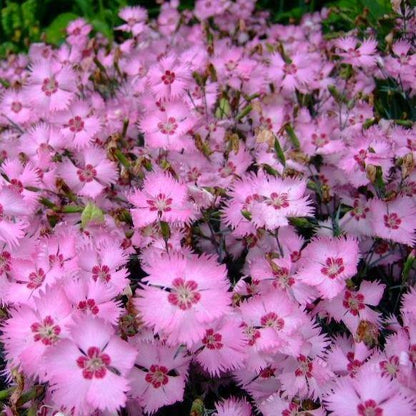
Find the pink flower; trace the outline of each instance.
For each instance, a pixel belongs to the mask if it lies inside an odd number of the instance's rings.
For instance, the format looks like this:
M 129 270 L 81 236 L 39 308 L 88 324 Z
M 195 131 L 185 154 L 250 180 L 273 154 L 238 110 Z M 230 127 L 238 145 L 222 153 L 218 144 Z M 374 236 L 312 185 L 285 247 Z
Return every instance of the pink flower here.
M 101 129 L 101 122 L 99 118 L 93 114 L 93 110 L 86 102 L 80 101 L 75 101 L 65 112 L 58 112 L 54 117 L 54 123 L 60 127 L 60 132 L 69 145 L 68 147 L 73 147 L 77 149 L 83 149 L 88 147 Z
M 364 416 L 371 415 L 378 416 L 399 414 L 409 416 L 416 415 L 415 407 L 410 398 L 405 397 L 399 390 L 398 385 L 394 383 L 388 378 L 382 376 L 370 368 L 365 368 L 357 374 L 355 378 L 344 377 L 338 380 L 336 387 L 333 390 L 325 399 L 325 407 L 338 416 Z
M 264 351 L 269 353 L 280 352 L 291 355 L 295 355 L 299 354 L 302 343 L 302 338 L 299 332 L 300 327 L 308 323 L 308 317 L 301 310 L 296 303 L 288 299 L 285 293 L 279 290 L 270 290 L 267 294 L 256 296 L 246 302 L 243 302 L 240 307 L 246 333 L 252 333 L 249 343 L 256 346 L 257 350 Z
M 70 338 L 64 339 L 58 343 L 45 354 L 44 364 L 47 372 L 47 378 L 52 385 L 53 399 L 57 404 L 70 408 L 74 407 L 78 410 L 79 414 L 84 416 L 91 415 L 96 408 L 103 411 L 115 412 L 121 407 L 125 405 L 129 388 L 129 383 L 126 377 L 133 366 L 137 353 L 136 349 L 115 335 L 113 328 L 100 319 L 87 316 L 79 320 L 70 327 Z
M 137 190 L 128 198 L 134 207 L 131 211 L 135 227 L 140 228 L 156 221 L 164 221 L 170 223 L 176 223 L 183 224 L 188 222 L 193 219 L 194 215 L 188 196 L 188 190 L 186 185 L 176 180 L 171 176 L 162 172 L 155 172 L 147 175 L 144 181 L 142 190 Z
M 25 88 L 25 94 L 34 109 L 41 117 L 45 117 L 49 112 L 66 109 L 74 97 L 76 88 L 76 76 L 74 71 L 68 66 L 63 66 L 53 61 L 42 60 L 33 64 L 31 68 L 31 74 L 28 85 Z
M 171 254 L 159 257 L 154 263 L 148 265 L 143 269 L 150 275 L 143 280 L 149 284 L 136 293 L 135 305 L 141 314 L 145 323 L 153 327 L 156 333 L 160 333 L 167 337 L 168 342 L 174 345 L 181 343 L 191 346 L 205 337 L 207 325 L 211 325 L 227 313 L 230 302 L 230 296 L 228 292 L 228 284 L 225 267 L 217 263 L 213 257 L 204 256 Z M 154 307 L 157 303 L 159 312 L 154 314 Z
M 116 181 L 117 172 L 115 163 L 107 159 L 106 154 L 101 148 L 95 147 L 91 147 L 78 154 L 78 159 L 75 163 L 67 159 L 59 166 L 60 175 L 73 192 L 93 198 L 96 198 L 107 186 Z
M 146 412 L 152 414 L 162 406 L 172 404 L 183 399 L 183 397 L 190 359 L 176 348 L 167 346 L 157 341 L 153 343 L 137 342 L 137 349 L 140 351 L 136 359 L 134 367 L 129 377 L 131 388 L 131 396 L 138 398 L 139 402 L 143 407 Z
M 196 361 L 200 363 L 202 367 L 212 375 L 217 375 L 228 370 L 233 370 L 242 366 L 246 357 L 246 344 L 247 342 L 239 321 L 231 316 L 227 316 L 207 328 L 204 336 L 200 342 L 196 344 L 194 348 Z
M 18 367 L 28 375 L 35 378 L 39 377 L 44 379 L 44 370 L 42 360 L 43 356 L 47 350 L 61 339 L 67 336 L 66 324 L 70 321 L 71 317 L 72 308 L 62 289 L 56 286 L 49 288 L 44 292 L 40 293 L 39 297 L 35 298 L 33 306 L 22 305 L 11 311 L 11 316 L 5 323 L 2 329 L 3 334 L 1 339 L 4 344 L 6 353 L 6 357 L 13 365 Z
M 125 31 L 130 32 L 135 36 L 143 32 L 148 15 L 147 14 L 147 10 L 141 7 L 137 6 L 128 6 L 121 9 L 119 13 L 119 17 L 126 22 L 126 24 L 120 25 L 116 29 Z
M 157 63 L 151 66 L 147 75 L 148 79 L 148 84 L 156 99 L 171 99 L 184 94 L 185 90 L 189 86 L 191 79 L 191 75 L 189 67 L 181 62 L 174 54 L 170 54 L 159 59 Z
M 371 223 L 373 228 L 373 232 L 376 236 L 404 244 L 411 245 L 415 242 L 416 218 L 416 204 L 412 198 L 404 197 L 397 197 L 394 201 L 386 202 L 376 199 L 372 199 L 370 207 Z
M 216 413 L 215 411 L 214 416 L 253 416 L 252 408 L 248 402 L 244 399 L 239 399 L 232 397 L 215 404 Z
M 12 120 L 13 122 L 18 124 L 25 123 L 29 121 L 34 121 L 33 118 L 29 103 L 25 99 L 24 95 L 21 90 L 15 90 L 9 89 L 2 95 L 0 95 L 0 120 L 2 120 L 2 124 L 7 124 L 9 123 L 8 119 Z
M 305 284 L 316 287 L 323 298 L 328 299 L 332 299 L 344 289 L 345 285 L 345 280 L 354 276 L 357 271 L 357 266 L 359 258 L 358 243 L 354 238 L 350 237 L 342 238 L 318 237 L 313 240 L 304 250 L 302 254 L 302 265 L 296 277 L 305 283 Z
M 357 46 L 359 41 L 355 38 L 350 35 L 349 37 L 341 38 L 335 41 L 335 46 L 340 50 L 338 53 L 343 59 L 344 62 L 350 64 L 354 66 L 360 66 L 364 68 L 369 68 L 375 66 L 377 58 L 377 41 L 372 39 L 367 39 L 361 42 L 361 46 Z
M 163 104 L 162 109 L 154 108 L 152 112 L 147 112 L 144 117 L 140 120 L 140 127 L 143 131 L 145 135 L 145 143 L 151 148 L 160 148 L 180 151 L 185 148 L 186 149 L 190 147 L 190 141 L 186 136 L 189 130 L 194 126 L 195 122 L 190 110 L 182 101 L 170 101 Z
M 30 214 L 30 212 L 21 194 L 4 186 L 0 188 L 0 241 L 1 241 L 7 244 L 11 247 L 15 247 L 19 244 L 19 240 L 24 237 L 25 229 L 27 228 L 28 224 L 24 218 Z
M 248 176 L 240 181 L 234 183 L 230 193 L 231 199 L 224 210 L 224 214 L 226 222 L 233 227 L 242 228 L 242 231 L 249 230 L 246 224 L 248 221 L 247 216 L 251 218 L 251 222 L 258 228 L 264 227 L 269 230 L 273 231 L 279 227 L 289 225 L 288 217 L 293 217 L 308 216 L 314 211 L 310 205 L 310 201 L 307 196 L 304 196 L 306 189 L 306 181 L 289 178 L 281 179 L 261 174 L 257 176 Z
M 81 246 L 78 252 L 77 258 L 81 277 L 85 278 L 87 282 L 92 281 L 101 283 L 108 291 L 107 295 L 101 294 L 105 296 L 111 294 L 115 296 L 122 292 L 128 283 L 127 276 L 128 272 L 125 266 L 128 260 L 127 253 L 122 249 L 117 241 L 108 241 L 103 244 Z M 99 286 L 94 289 L 100 291 Z
M 324 311 L 337 321 L 342 321 L 348 327 L 352 334 L 356 333 L 359 323 L 363 320 L 371 322 L 376 325 L 380 325 L 381 317 L 379 313 L 368 307 L 368 305 L 373 306 L 377 306 L 383 295 L 385 287 L 377 282 L 373 282 L 363 281 L 358 291 L 346 289 L 333 299 L 324 301 L 319 304 L 315 311 Z

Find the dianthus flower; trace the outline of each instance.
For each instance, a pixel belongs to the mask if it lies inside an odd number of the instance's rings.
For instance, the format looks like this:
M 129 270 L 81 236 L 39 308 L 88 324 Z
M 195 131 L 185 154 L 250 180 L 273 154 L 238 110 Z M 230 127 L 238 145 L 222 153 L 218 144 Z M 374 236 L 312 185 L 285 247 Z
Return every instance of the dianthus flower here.
M 343 238 L 317 237 L 305 248 L 302 254 L 302 265 L 297 274 L 297 278 L 304 282 L 305 284 L 316 287 L 323 298 L 329 299 L 333 298 L 341 292 L 345 286 L 345 280 L 354 276 L 357 271 L 357 266 L 359 258 L 358 243 L 354 238 L 349 237 Z
M 130 396 L 137 398 L 147 413 L 152 414 L 161 407 L 167 405 L 172 404 L 183 399 L 186 379 L 190 362 L 190 358 L 186 357 L 183 352 L 178 352 L 178 348 L 164 345 L 160 342 L 137 342 L 137 349 L 140 351 L 135 362 L 134 367 L 129 376 L 131 387 Z
M 112 326 L 97 318 L 86 316 L 74 323 L 70 328 L 70 337 L 62 340 L 54 346 L 50 348 L 45 356 L 44 363 L 48 379 L 52 387 L 54 401 L 58 404 L 70 408 L 76 408 L 79 415 L 86 416 L 93 414 L 94 410 L 98 409 L 102 411 L 115 412 L 126 403 L 126 394 L 129 389 L 129 383 L 126 376 L 133 366 L 137 353 L 136 349 L 116 336 Z
M 150 275 L 142 280 L 149 284 L 136 293 L 135 305 L 140 312 L 145 323 L 153 327 L 156 332 L 165 335 L 170 344 L 184 343 L 191 346 L 204 338 L 207 326 L 226 314 L 231 300 L 228 291 L 228 284 L 225 267 L 217 263 L 213 257 L 190 255 L 171 254 L 170 256 L 164 254 L 150 265 L 143 268 Z M 158 313 L 155 315 L 155 305 L 158 305 Z
M 149 225 L 156 221 L 164 221 L 170 223 L 177 223 L 184 224 L 191 220 L 194 216 L 193 210 L 190 202 L 188 199 L 188 190 L 186 185 L 176 180 L 168 174 L 161 172 L 147 174 L 145 179 L 142 190 L 137 190 L 128 198 L 134 207 L 131 211 L 135 227 L 140 228 Z
M 399 390 L 398 385 L 386 377 L 384 377 L 370 368 L 361 369 L 355 378 L 345 377 L 339 379 L 336 386 L 330 394 L 326 397 L 324 402 L 327 409 L 338 416 L 365 416 L 372 415 L 376 416 L 399 415 L 413 416 L 416 415 L 415 407 L 410 398 L 405 397 Z

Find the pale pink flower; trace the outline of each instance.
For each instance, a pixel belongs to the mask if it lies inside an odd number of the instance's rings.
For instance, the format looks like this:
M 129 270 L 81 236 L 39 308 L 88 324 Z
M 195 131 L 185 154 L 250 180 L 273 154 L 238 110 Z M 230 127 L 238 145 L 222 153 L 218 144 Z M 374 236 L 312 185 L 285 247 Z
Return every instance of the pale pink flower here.
M 96 408 L 103 411 L 115 412 L 120 408 L 125 405 L 127 398 L 126 394 L 130 388 L 127 375 L 132 368 L 137 354 L 137 350 L 115 335 L 114 328 L 100 319 L 86 316 L 70 326 L 70 337 L 62 340 L 47 352 L 44 357 L 44 364 L 53 393 L 53 398 L 55 402 L 68 408 L 75 407 L 81 416 L 91 415 Z
M 295 355 L 299 354 L 302 343 L 302 338 L 299 332 L 300 327 L 308 323 L 308 317 L 299 309 L 298 305 L 289 299 L 284 292 L 277 290 L 270 290 L 269 293 L 260 296 L 256 296 L 240 305 L 242 319 L 246 328 L 253 328 L 254 334 L 251 338 L 250 342 L 256 345 L 257 349 L 271 353 L 280 352 L 291 355 Z
M 52 288 L 48 288 L 45 292 L 41 292 L 34 300 L 33 308 L 24 304 L 11 311 L 11 316 L 5 323 L 2 329 L 2 341 L 4 344 L 7 360 L 14 366 L 18 367 L 26 374 L 32 377 L 43 379 L 45 374 L 42 361 L 44 353 L 61 339 L 67 336 L 66 324 L 70 321 L 71 317 L 72 308 L 62 289 L 55 286 Z
M 83 101 L 77 101 L 72 103 L 68 109 L 62 112 L 57 112 L 54 116 L 53 122 L 60 128 L 60 132 L 68 144 L 68 148 L 73 147 L 78 150 L 87 148 L 101 129 L 101 120 L 95 115 L 90 105 Z
M 239 399 L 232 397 L 217 403 L 215 405 L 216 412 L 212 415 L 217 416 L 253 416 L 252 408 L 248 402 L 244 399 Z
M 348 63 L 354 66 L 360 66 L 364 68 L 370 68 L 375 66 L 377 58 L 377 41 L 373 39 L 368 39 L 364 40 L 359 44 L 359 40 L 351 36 L 347 37 L 341 38 L 335 41 L 335 46 L 339 49 L 338 55 L 342 57 L 344 63 Z
M 408 416 L 416 415 L 415 407 L 410 398 L 405 397 L 400 391 L 397 385 L 388 378 L 384 377 L 368 368 L 359 372 L 355 378 L 344 377 L 338 380 L 336 387 L 333 390 L 325 399 L 324 403 L 326 408 L 338 416 L 366 416 L 371 414 L 377 416 L 400 414 Z
M 16 90 L 8 89 L 4 94 L 0 95 L 0 119 L 2 124 L 9 124 L 9 120 L 11 120 L 15 123 L 19 124 L 23 124 L 29 121 L 35 121 L 30 106 L 21 90 Z
M 188 190 L 186 185 L 176 180 L 168 174 L 161 172 L 155 172 L 147 175 L 144 181 L 142 190 L 137 190 L 128 198 L 134 207 L 131 211 L 135 227 L 140 228 L 149 225 L 156 221 L 164 221 L 170 223 L 176 223 L 183 224 L 189 222 L 194 216 L 193 210 L 190 202 L 188 198 Z
M 345 287 L 345 280 L 354 276 L 357 271 L 357 266 L 359 258 L 358 243 L 354 238 L 350 237 L 343 238 L 319 237 L 313 240 L 304 250 L 302 254 L 302 265 L 297 274 L 297 278 L 304 282 L 305 284 L 316 287 L 323 298 L 327 299 L 331 299 L 338 295 Z
M 242 366 L 246 357 L 246 347 L 247 341 L 243 333 L 240 321 L 231 316 L 227 316 L 210 326 L 208 325 L 204 336 L 201 341 L 197 343 L 193 349 L 196 361 L 200 363 L 202 367 L 212 375 L 217 376 L 228 370 L 233 370 Z
M 28 85 L 24 89 L 26 97 L 31 104 L 34 110 L 42 117 L 46 117 L 51 112 L 67 108 L 70 103 L 74 98 L 76 90 L 76 73 L 68 66 L 63 66 L 50 60 L 42 60 L 33 64 L 31 68 L 31 74 Z
M 140 120 L 140 129 L 144 132 L 145 144 L 151 148 L 161 148 L 169 150 L 175 150 L 180 151 L 191 147 L 190 139 L 186 137 L 189 130 L 194 128 L 195 120 L 190 110 L 184 102 L 180 101 L 170 101 L 163 104 L 162 110 L 155 108 L 151 112 L 147 112 Z
M 397 197 L 394 201 L 387 202 L 377 199 L 372 199 L 370 206 L 370 213 L 374 236 L 375 235 L 382 238 L 409 245 L 411 245 L 415 242 L 416 218 L 416 204 L 413 198 L 403 197 Z
M 183 399 L 183 397 L 190 359 L 184 355 L 184 353 L 175 347 L 169 347 L 157 341 L 152 343 L 140 342 L 136 343 L 139 351 L 133 369 L 130 374 L 129 378 L 131 386 L 131 390 L 130 395 L 138 399 L 146 412 L 152 414 L 161 407 L 167 405 L 172 404 Z
M 77 154 L 77 160 L 75 163 L 68 159 L 60 164 L 59 169 L 60 176 L 64 179 L 65 183 L 70 187 L 72 191 L 84 196 L 95 198 L 108 186 L 116 181 L 117 176 L 117 172 L 115 163 L 107 159 L 105 151 L 97 147 L 90 147 L 82 152 Z
M 156 332 L 165 335 L 170 344 L 183 343 L 190 346 L 203 339 L 206 332 L 207 325 L 211 325 L 226 314 L 231 300 L 228 291 L 229 285 L 226 276 L 226 270 L 224 266 L 217 263 L 213 257 L 204 256 L 171 254 L 161 256 L 143 269 L 150 275 L 142 280 L 149 284 L 136 293 L 135 304 L 146 324 L 152 326 Z M 154 304 L 158 304 L 158 314 L 154 313 Z
M 191 71 L 187 64 L 183 64 L 174 54 L 170 54 L 159 59 L 157 63 L 152 65 L 147 73 L 148 85 L 156 99 L 171 99 L 184 94 L 190 83 L 191 79 Z
M 135 36 L 143 32 L 148 15 L 147 11 L 145 8 L 137 6 L 128 6 L 121 9 L 119 13 L 119 17 L 126 22 L 126 23 L 115 28 L 127 32 L 131 32 Z

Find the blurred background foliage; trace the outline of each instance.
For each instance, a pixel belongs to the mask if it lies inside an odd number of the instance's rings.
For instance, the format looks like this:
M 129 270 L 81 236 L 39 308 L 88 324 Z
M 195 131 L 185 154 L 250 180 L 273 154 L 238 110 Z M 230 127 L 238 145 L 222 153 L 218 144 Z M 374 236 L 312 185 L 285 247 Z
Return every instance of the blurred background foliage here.
M 156 0 L 0 0 L 1 19 L 0 24 L 0 56 L 5 56 L 7 53 L 25 51 L 30 43 L 42 40 L 57 44 L 64 39 L 65 28 L 68 22 L 79 16 L 83 17 L 93 25 L 94 29 L 111 38 L 113 34 L 113 27 L 121 22 L 117 16 L 119 9 L 127 5 L 140 5 L 147 8 L 151 17 L 156 17 L 160 6 Z M 270 11 L 271 21 L 285 23 L 298 21 L 306 13 L 319 10 L 323 7 L 329 7 L 334 11 L 328 20 L 328 32 L 333 33 L 350 30 L 358 24 L 367 25 L 377 25 L 379 20 L 387 13 L 391 11 L 390 0 L 258 0 L 257 9 Z M 180 0 L 180 9 L 193 8 L 194 0 Z

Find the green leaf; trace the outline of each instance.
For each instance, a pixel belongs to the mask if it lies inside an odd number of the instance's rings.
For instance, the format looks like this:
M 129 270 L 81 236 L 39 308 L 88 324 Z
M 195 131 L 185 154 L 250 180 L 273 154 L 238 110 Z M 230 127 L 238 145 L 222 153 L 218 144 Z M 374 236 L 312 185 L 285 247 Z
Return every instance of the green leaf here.
M 56 45 L 63 41 L 66 35 L 66 28 L 70 22 L 78 18 L 79 16 L 71 12 L 67 12 L 69 13 L 64 13 L 57 16 L 47 28 L 46 27 L 45 33 L 47 41 L 51 43 Z
M 85 228 L 88 224 L 92 223 L 99 224 L 104 222 L 104 215 L 103 211 L 94 204 L 92 203 L 88 203 L 82 212 L 81 217 L 81 224 L 82 228 Z
M 274 149 L 279 160 L 282 164 L 284 166 L 286 166 L 286 161 L 285 156 L 278 139 L 275 136 L 274 145 Z
M 392 13 L 392 9 L 390 0 L 360 0 L 360 2 L 364 9 L 364 7 L 368 9 L 372 17 L 377 20 L 378 19 L 382 17 L 386 14 Z
M 300 147 L 300 143 L 298 138 L 291 124 L 287 124 L 285 128 L 286 131 L 290 140 L 295 148 L 295 149 L 299 149 Z
M 243 217 L 250 221 L 252 219 L 252 215 L 249 211 L 245 210 L 241 210 L 241 215 L 242 213 Z

